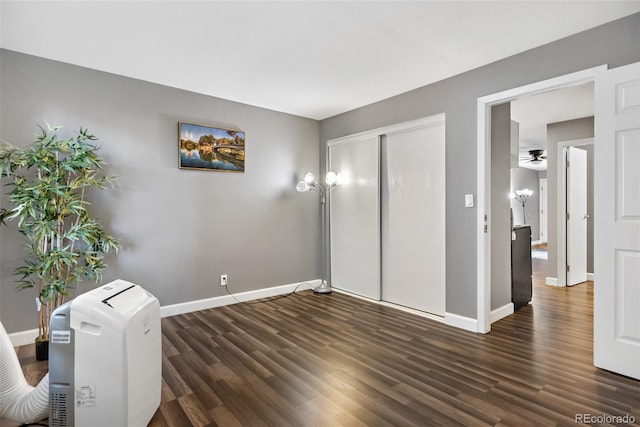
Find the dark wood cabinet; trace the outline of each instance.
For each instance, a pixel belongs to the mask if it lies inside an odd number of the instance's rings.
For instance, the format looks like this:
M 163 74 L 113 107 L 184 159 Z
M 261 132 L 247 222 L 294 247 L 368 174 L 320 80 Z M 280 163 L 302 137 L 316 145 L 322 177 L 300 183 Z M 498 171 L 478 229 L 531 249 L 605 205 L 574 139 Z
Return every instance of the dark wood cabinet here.
M 512 229 L 511 252 L 512 301 L 516 310 L 530 302 L 532 297 L 532 270 L 531 247 L 531 227 L 527 225 L 515 226 Z

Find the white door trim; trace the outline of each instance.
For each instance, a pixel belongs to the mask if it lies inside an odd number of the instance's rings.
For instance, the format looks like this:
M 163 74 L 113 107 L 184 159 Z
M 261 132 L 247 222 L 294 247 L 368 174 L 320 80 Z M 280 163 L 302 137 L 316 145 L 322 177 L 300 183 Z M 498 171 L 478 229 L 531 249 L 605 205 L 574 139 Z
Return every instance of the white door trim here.
M 548 178 L 540 178 L 539 181 L 539 204 L 540 210 L 539 214 L 540 222 L 538 243 L 548 243 Z
M 443 122 L 445 122 L 445 113 L 441 113 L 414 120 L 399 123 L 374 129 L 364 131 L 357 133 L 344 136 L 327 141 L 327 146 L 330 146 L 342 143 L 349 142 L 354 139 L 359 139 L 371 136 L 376 136 L 394 133 L 409 130 Z
M 595 80 L 597 76 L 607 71 L 607 64 L 535 83 L 478 98 L 477 105 L 477 191 L 478 195 L 477 226 L 477 333 L 488 333 L 491 329 L 490 321 L 491 271 L 490 265 L 491 253 L 490 247 L 491 241 L 488 229 L 491 225 L 491 181 L 490 177 L 491 167 L 491 125 L 491 107 L 505 102 L 509 102 L 520 97 L 541 93 L 568 86 L 580 84 Z
M 567 236 L 566 217 L 562 214 L 567 212 L 566 171 L 567 152 L 569 147 L 585 146 L 594 144 L 594 138 L 585 138 L 581 139 L 558 142 L 557 173 L 558 180 L 557 191 L 557 282 L 555 286 L 566 287 L 567 279 L 566 269 L 567 261 L 566 257 L 567 243 Z

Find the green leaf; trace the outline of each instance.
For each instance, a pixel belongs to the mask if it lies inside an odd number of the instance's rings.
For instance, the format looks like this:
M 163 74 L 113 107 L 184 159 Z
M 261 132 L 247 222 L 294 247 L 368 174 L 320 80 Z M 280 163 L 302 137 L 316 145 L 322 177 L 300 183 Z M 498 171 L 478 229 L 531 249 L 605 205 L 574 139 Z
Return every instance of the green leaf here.
M 10 205 L 0 210 L 0 224 L 15 223 L 18 231 L 26 237 L 29 242 L 25 247 L 25 261 L 13 271 L 19 278 L 16 282 L 18 291 L 36 287 L 41 302 L 54 301 L 57 295 L 65 295 L 68 290 L 84 280 L 101 280 L 105 255 L 112 251 L 117 252 L 120 246 L 118 240 L 106 233 L 102 225 L 91 216 L 88 210 L 90 204 L 85 198 L 93 191 L 100 191 L 109 186 L 113 188 L 115 178 L 101 173 L 105 164 L 98 154 L 99 146 L 93 142 L 98 139 L 82 127 L 73 138 L 59 138 L 60 126 L 51 126 L 47 122 L 45 126 L 38 125 L 40 132 L 36 134 L 32 143 L 21 149 L 0 140 L 0 176 L 7 179 L 6 184 L 10 189 L 7 195 Z

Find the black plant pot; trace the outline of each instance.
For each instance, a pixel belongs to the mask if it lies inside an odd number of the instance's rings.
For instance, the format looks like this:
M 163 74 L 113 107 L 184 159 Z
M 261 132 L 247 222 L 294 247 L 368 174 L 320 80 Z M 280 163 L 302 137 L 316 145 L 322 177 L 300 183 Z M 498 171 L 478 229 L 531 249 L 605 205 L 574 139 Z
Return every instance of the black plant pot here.
M 37 339 L 35 340 L 36 356 L 36 360 L 41 361 L 48 360 L 49 350 L 49 342 L 50 341 L 46 340 L 41 341 Z

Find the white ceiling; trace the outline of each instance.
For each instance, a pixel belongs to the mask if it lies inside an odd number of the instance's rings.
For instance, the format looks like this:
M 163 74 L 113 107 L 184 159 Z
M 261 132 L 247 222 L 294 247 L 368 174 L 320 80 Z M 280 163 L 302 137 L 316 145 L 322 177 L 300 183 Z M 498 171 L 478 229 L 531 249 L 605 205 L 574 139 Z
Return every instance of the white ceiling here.
M 0 5 L 0 47 L 17 51 L 315 119 L 323 119 L 466 71 L 581 31 L 640 11 L 640 1 L 400 1 L 28 1 L 1 0 Z

